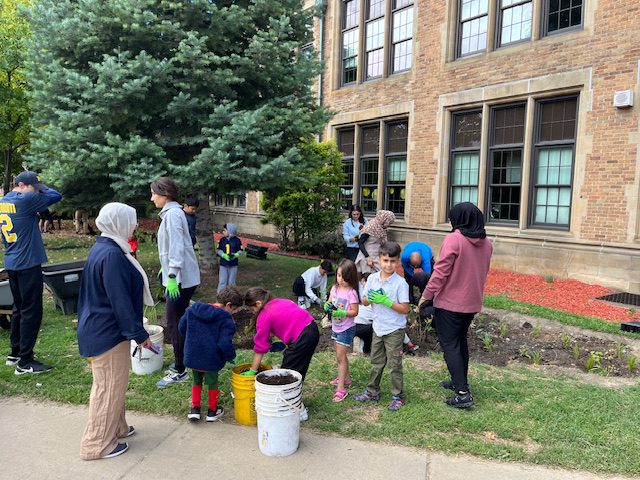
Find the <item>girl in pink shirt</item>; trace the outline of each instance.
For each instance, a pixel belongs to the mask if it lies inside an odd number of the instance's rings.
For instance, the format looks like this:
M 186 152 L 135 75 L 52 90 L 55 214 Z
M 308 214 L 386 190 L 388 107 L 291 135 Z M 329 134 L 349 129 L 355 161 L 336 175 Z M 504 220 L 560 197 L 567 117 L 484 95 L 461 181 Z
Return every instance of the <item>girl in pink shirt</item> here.
M 338 386 L 333 397 L 333 402 L 341 402 L 347 395 L 346 387 L 350 384 L 348 365 L 347 351 L 351 345 L 354 337 L 356 328 L 354 319 L 358 314 L 359 305 L 358 280 L 357 270 L 354 262 L 345 258 L 340 262 L 336 271 L 336 283 L 331 290 L 329 299 L 323 307 L 332 318 L 332 336 L 335 346 L 338 369 L 338 376 L 331 383 Z
M 312 316 L 305 310 L 299 307 L 292 300 L 273 298 L 270 291 L 257 287 L 248 290 L 245 295 L 244 302 L 256 317 L 255 323 L 254 354 L 251 369 L 241 375 L 256 375 L 263 357 L 269 350 L 270 344 L 270 336 L 273 335 L 280 339 L 286 346 L 283 357 L 282 368 L 295 370 L 305 377 L 312 357 L 319 340 L 319 330 Z
M 467 341 L 467 333 L 474 316 L 482 307 L 483 292 L 489 268 L 493 248 L 491 242 L 486 237 L 483 214 L 474 204 L 466 202 L 455 205 L 448 214 L 453 230 L 443 240 L 438 261 L 435 265 L 433 273 L 422 295 L 421 303 L 433 299 L 435 310 L 434 319 L 439 341 L 443 350 L 446 364 L 452 380 L 441 382 L 442 387 L 453 390 L 454 395 L 444 400 L 447 405 L 457 408 L 468 408 L 475 404 L 468 385 L 468 373 L 469 355 Z

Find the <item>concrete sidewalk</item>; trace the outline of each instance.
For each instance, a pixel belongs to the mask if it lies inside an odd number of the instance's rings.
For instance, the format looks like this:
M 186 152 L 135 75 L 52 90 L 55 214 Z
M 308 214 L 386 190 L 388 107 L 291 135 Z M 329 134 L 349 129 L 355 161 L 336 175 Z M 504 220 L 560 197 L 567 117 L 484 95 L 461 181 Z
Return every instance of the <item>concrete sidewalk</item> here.
M 495 462 L 466 456 L 457 456 L 317 434 L 302 426 L 299 452 L 284 458 L 267 457 L 260 453 L 257 441 L 257 428 L 237 425 L 227 414 L 218 422 L 192 424 L 186 420 L 133 413 L 127 414 L 128 422 L 136 427 L 136 434 L 128 439 L 130 450 L 123 455 L 112 459 L 83 462 L 79 457 L 79 443 L 87 413 L 84 407 L 35 402 L 15 397 L 0 397 L 0 434 L 3 441 L 0 450 L 0 479 L 134 479 L 139 480 L 162 479 L 205 479 L 230 480 L 255 478 L 262 480 L 338 479 L 467 480 L 591 480 L 602 479 L 619 480 L 623 478 L 560 470 L 527 465 Z

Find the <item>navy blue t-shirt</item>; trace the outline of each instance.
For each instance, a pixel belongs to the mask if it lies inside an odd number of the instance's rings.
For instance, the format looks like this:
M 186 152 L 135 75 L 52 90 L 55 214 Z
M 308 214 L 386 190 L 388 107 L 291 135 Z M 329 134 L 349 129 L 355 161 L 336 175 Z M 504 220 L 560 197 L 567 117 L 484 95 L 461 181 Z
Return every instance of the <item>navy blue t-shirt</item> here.
M 5 269 L 10 270 L 24 270 L 47 262 L 47 258 L 38 224 L 37 212 L 44 211 L 51 205 L 61 200 L 61 194 L 50 188 L 41 192 L 20 192 L 12 191 L 6 194 L 0 201 L 0 227 L 5 247 Z

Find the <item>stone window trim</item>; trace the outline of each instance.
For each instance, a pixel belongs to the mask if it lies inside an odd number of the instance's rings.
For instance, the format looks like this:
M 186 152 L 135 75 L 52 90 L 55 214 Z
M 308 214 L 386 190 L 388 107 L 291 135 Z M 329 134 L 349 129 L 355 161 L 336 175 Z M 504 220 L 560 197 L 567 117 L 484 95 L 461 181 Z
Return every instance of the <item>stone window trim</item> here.
M 442 176 L 442 183 L 444 191 L 442 215 L 438 217 L 441 225 L 446 225 L 448 214 L 452 205 L 451 191 L 452 159 L 455 151 L 453 125 L 456 116 L 482 111 L 482 135 L 480 148 L 479 175 L 477 186 L 478 192 L 477 206 L 484 212 L 487 226 L 529 233 L 540 232 L 566 234 L 572 234 L 573 206 L 577 199 L 574 187 L 576 171 L 579 167 L 575 153 L 579 150 L 578 133 L 580 121 L 585 122 L 580 117 L 580 105 L 583 92 L 578 87 L 562 92 L 540 92 L 515 99 L 507 99 L 495 98 L 463 108 L 453 106 L 445 107 L 444 117 L 451 129 L 447 146 L 448 158 L 445 172 Z M 489 164 L 491 124 L 492 110 L 525 103 L 525 134 L 522 161 L 522 168 L 520 217 L 518 223 L 495 222 L 488 220 L 488 216 L 490 179 L 488 177 L 490 171 Z M 549 224 L 534 221 L 535 200 L 534 195 L 535 185 L 534 172 L 537 151 L 541 148 L 555 145 L 571 145 L 571 183 L 565 187 L 570 188 L 569 218 L 567 225 Z M 541 106 L 571 99 L 576 99 L 576 112 L 574 138 L 570 140 L 561 140 L 557 142 L 542 142 L 538 140 L 540 125 L 539 117 Z
M 448 9 L 450 40 L 447 50 L 447 58 L 449 62 L 470 58 L 522 44 L 530 43 L 559 35 L 580 32 L 587 29 L 592 30 L 595 19 L 595 10 L 597 2 L 582 0 L 559 0 L 557 1 L 581 2 L 573 8 L 580 10 L 580 23 L 548 32 L 548 21 L 551 4 L 554 0 L 507 0 L 514 5 L 532 3 L 531 32 L 529 37 L 503 43 L 501 39 L 502 11 L 502 0 L 450 0 Z M 486 24 L 486 46 L 463 54 L 463 23 L 475 21 L 480 18 L 485 18 Z M 463 6 L 474 1 L 487 4 L 487 13 L 478 12 L 472 17 L 463 17 Z M 465 7 L 465 12 L 469 11 Z
M 417 16 L 415 0 L 384 0 L 384 15 L 373 19 L 367 18 L 367 8 L 371 0 L 339 0 L 336 4 L 336 14 L 334 19 L 333 34 L 335 48 L 333 58 L 333 64 L 335 68 L 335 73 L 332 77 L 333 90 L 354 88 L 362 84 L 377 82 L 392 76 L 406 74 L 413 71 L 415 64 L 413 52 L 415 48 L 414 43 L 417 24 L 415 20 Z M 403 38 L 398 44 L 409 41 L 412 45 L 411 62 L 411 67 L 394 71 L 393 67 L 394 57 L 394 44 L 392 40 L 394 14 L 408 9 L 412 10 L 412 30 L 411 37 Z M 375 21 L 384 19 L 384 41 L 382 49 L 382 56 L 383 62 L 381 75 L 367 76 L 367 26 L 371 21 Z M 352 55 L 352 58 L 357 58 L 357 67 L 354 80 L 345 82 L 344 63 L 344 39 L 345 32 L 357 29 L 357 54 Z M 358 1 L 359 23 L 351 29 L 345 29 L 345 15 L 346 11 L 345 4 L 350 1 Z
M 410 156 L 411 132 L 412 128 L 411 116 L 408 112 L 370 119 L 355 119 L 330 125 L 329 130 L 332 137 L 337 139 L 339 132 L 355 127 L 355 141 L 353 157 L 354 158 L 353 189 L 352 203 L 361 205 L 364 209 L 361 197 L 362 175 L 362 167 L 363 129 L 374 127 L 378 127 L 380 137 L 378 147 L 376 209 L 387 209 L 385 194 L 387 186 L 387 167 L 386 156 L 388 126 L 406 122 L 409 134 L 407 138 L 406 168 L 409 172 Z M 405 180 L 405 187 L 407 194 L 405 198 L 405 214 L 396 214 L 397 221 L 403 222 L 407 216 L 409 208 L 409 182 Z M 369 211 L 369 215 L 375 212 Z
M 247 193 L 245 192 L 244 194 L 236 193 L 230 194 L 217 194 L 212 196 L 213 202 L 211 202 L 214 209 L 219 210 L 234 210 L 232 211 L 242 210 L 243 211 L 247 209 Z

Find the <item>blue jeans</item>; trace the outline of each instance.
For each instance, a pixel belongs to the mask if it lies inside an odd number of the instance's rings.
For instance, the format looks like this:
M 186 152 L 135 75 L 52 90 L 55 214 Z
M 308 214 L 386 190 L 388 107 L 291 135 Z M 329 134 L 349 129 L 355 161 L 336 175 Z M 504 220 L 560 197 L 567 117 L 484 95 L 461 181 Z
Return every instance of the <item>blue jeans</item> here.
M 219 293 L 227 286 L 236 285 L 236 278 L 238 267 L 237 265 L 235 266 L 220 266 L 219 275 L 219 283 L 217 289 L 217 293 Z

